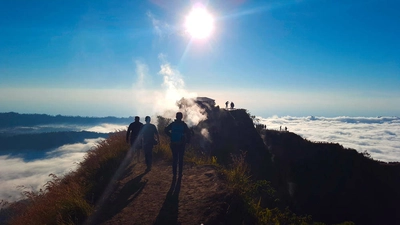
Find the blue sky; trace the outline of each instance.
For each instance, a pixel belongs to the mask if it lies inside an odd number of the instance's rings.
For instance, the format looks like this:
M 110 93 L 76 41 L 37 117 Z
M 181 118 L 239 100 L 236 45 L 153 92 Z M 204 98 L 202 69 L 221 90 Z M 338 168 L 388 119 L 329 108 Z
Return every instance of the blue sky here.
M 277 1 L 224 0 L 214 1 L 153 0 L 149 1 L 30 1 L 0 1 L 0 112 L 39 113 L 90 116 L 123 116 L 156 114 L 168 109 L 173 109 L 173 103 L 178 97 L 203 96 L 214 98 L 219 106 L 224 106 L 225 101 L 233 101 L 238 108 L 245 108 L 254 114 L 265 117 L 274 115 L 283 116 L 400 116 L 400 26 L 399 1 L 368 0 L 360 1 L 307 0 Z M 192 7 L 200 2 L 214 18 L 214 32 L 206 39 L 195 39 L 186 33 L 183 24 Z

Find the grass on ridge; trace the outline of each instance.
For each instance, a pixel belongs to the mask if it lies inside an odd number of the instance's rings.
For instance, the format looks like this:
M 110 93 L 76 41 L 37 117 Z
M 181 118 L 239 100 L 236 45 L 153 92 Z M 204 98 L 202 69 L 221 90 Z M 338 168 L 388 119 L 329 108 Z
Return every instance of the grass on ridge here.
M 82 224 L 85 220 L 93 211 L 95 201 L 98 199 L 125 155 L 129 147 L 125 140 L 125 131 L 119 131 L 109 136 L 109 138 L 100 142 L 86 154 L 83 161 L 79 165 L 77 170 L 66 174 L 62 179 L 54 175 L 50 175 L 53 179 L 44 185 L 44 189 L 38 192 L 30 191 L 23 192 L 26 200 L 21 201 L 8 204 L 12 212 L 9 224 L 15 225 L 36 224 Z

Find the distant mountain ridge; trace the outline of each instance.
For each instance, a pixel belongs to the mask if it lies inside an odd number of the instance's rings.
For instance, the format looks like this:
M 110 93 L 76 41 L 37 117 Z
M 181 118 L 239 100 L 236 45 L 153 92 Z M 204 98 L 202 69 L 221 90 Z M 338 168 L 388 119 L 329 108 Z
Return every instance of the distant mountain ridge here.
M 0 154 L 18 154 L 22 152 L 37 153 L 45 153 L 45 152 L 67 144 L 84 143 L 86 139 L 107 138 L 110 133 L 105 131 L 101 132 L 86 131 L 84 127 L 91 127 L 103 124 L 116 124 L 127 125 L 134 120 L 132 117 L 125 118 L 107 117 L 93 117 L 63 116 L 60 115 L 54 116 L 43 114 L 21 114 L 12 112 L 0 113 Z
M 61 146 L 67 144 L 80 143 L 87 139 L 100 138 L 108 138 L 109 134 L 93 132 L 83 131 L 79 132 L 71 131 L 67 131 L 63 132 L 54 132 L 34 134 L 24 134 L 7 137 L 0 136 L 0 151 L 13 151 L 17 152 L 21 150 L 47 150 Z
M 14 112 L 8 112 L 4 113 L 0 113 L 0 128 L 6 128 L 20 126 L 32 126 L 48 124 L 86 124 L 84 125 L 93 124 L 109 123 L 118 124 L 128 124 L 133 121 L 133 117 L 120 118 L 111 116 L 105 117 L 91 117 L 69 116 L 65 116 L 59 115 L 53 116 L 45 114 L 21 114 Z

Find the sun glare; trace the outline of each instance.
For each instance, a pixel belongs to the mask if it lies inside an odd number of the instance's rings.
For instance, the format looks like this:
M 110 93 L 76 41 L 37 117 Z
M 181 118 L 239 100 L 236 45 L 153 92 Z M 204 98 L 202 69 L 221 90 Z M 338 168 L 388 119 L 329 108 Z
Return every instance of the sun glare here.
M 214 29 L 214 20 L 211 14 L 208 13 L 204 7 L 196 7 L 192 9 L 192 10 L 186 18 L 185 24 L 186 32 L 187 32 L 194 38 L 199 39 L 203 39 L 209 37 L 212 33 Z

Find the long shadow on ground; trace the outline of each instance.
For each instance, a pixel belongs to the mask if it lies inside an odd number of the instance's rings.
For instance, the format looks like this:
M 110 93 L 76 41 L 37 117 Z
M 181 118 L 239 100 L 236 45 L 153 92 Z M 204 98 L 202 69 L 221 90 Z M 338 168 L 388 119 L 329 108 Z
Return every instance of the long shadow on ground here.
M 154 225 L 175 224 L 181 224 L 179 223 L 178 222 L 178 212 L 179 198 L 179 194 L 181 186 L 181 177 L 179 177 L 177 181 L 176 176 L 174 176 L 172 181 L 171 186 L 166 196 L 166 198 L 154 224 Z
M 109 220 L 115 215 L 122 211 L 126 207 L 139 195 L 144 188 L 147 183 L 147 179 L 142 181 L 143 176 L 147 174 L 147 171 L 127 182 L 124 186 L 117 194 L 114 198 L 107 203 L 102 210 L 101 217 L 97 219 L 96 224 L 99 224 Z

